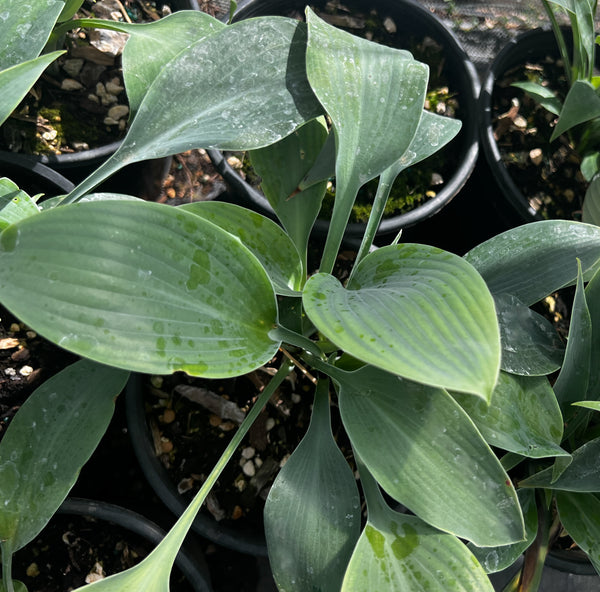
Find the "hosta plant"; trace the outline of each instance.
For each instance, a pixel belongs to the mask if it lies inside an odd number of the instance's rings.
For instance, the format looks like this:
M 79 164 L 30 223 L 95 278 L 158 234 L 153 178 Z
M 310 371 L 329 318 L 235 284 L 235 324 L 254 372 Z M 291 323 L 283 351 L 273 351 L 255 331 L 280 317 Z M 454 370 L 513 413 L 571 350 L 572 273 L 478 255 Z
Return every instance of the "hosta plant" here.
M 563 366 L 566 385 L 574 358 L 550 337 L 547 325 L 528 307 L 563 286 L 590 281 L 600 264 L 600 228 L 566 221 L 527 225 L 485 243 L 464 257 L 425 245 L 396 242 L 375 250 L 370 248 L 392 180 L 409 165 L 431 154 L 457 134 L 459 122 L 423 112 L 428 70 L 407 52 L 383 47 L 330 27 L 307 8 L 306 23 L 280 17 L 259 17 L 227 26 L 203 13 L 183 13 L 146 26 L 128 26 L 130 58 L 124 65 L 133 114 L 128 133 L 117 153 L 67 196 L 57 196 L 39 205 L 5 181 L 0 223 L 0 302 L 43 336 L 120 377 L 123 370 L 161 374 L 178 371 L 213 379 L 246 374 L 276 358 L 285 360 L 246 417 L 196 497 L 155 551 L 134 568 L 90 585 L 99 590 L 165 591 L 176 552 L 217 477 L 262 409 L 295 364 L 317 379 L 312 419 L 305 436 L 276 479 L 265 507 L 265 527 L 273 575 L 280 590 L 492 591 L 481 549 L 523 549 L 530 536 L 528 498 L 519 495 L 503 463 L 502 450 L 526 459 L 555 458 L 562 467 L 570 451 L 560 446 L 563 432 L 553 392 L 542 376 Z M 93 193 L 95 186 L 128 163 L 172 154 L 197 147 L 252 151 L 260 165 L 263 188 L 281 224 L 229 203 L 203 202 L 171 207 L 116 194 Z M 380 188 L 351 274 L 343 285 L 332 273 L 352 204 L 361 185 L 378 176 Z M 329 233 L 315 270 L 306 262 L 311 233 L 333 164 L 336 178 L 336 198 Z M 330 406 L 337 405 L 354 454 L 352 469 L 332 436 Z M 507 416 L 502 428 L 485 430 L 485 420 L 493 414 Z M 528 384 L 537 382 L 521 399 L 506 384 Z M 550 428 L 536 414 L 541 407 L 552 420 Z M 162 50 L 183 37 L 186 43 L 175 51 Z M 524 408 L 515 418 L 515 398 Z M 13 586 L 4 568 L 5 588 Z

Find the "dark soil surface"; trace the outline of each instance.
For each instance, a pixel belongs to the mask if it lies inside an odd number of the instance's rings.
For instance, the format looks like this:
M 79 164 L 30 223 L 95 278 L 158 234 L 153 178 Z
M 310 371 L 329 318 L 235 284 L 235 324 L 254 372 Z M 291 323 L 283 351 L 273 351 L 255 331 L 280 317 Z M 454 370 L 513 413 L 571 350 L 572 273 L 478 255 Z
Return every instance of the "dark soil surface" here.
M 13 577 L 25 583 L 29 592 L 65 592 L 127 569 L 134 566 L 150 553 L 153 547 L 149 542 L 115 524 L 97 520 L 93 518 L 58 513 L 34 541 L 15 554 L 13 564 Z M 180 592 L 191 592 L 192 588 L 179 571 L 174 569 L 170 589 Z
M 60 370 L 76 360 L 76 356 L 52 344 L 21 323 L 5 309 L 0 306 L 0 440 L 10 421 L 21 405 L 36 387 Z
M 122 76 L 121 52 L 127 36 L 120 33 L 76 27 L 75 21 L 74 28 L 65 35 L 64 44 L 56 49 L 65 49 L 66 53 L 49 66 L 32 89 L 0 129 L 0 149 L 12 152 L 41 155 L 68 154 L 107 145 L 123 138 L 127 129 L 128 104 Z M 149 0 L 121 0 L 117 2 L 109 0 L 85 0 L 75 18 L 95 17 L 110 20 L 132 23 L 152 22 L 173 12 L 172 3 Z
M 521 90 L 510 85 L 515 82 L 531 81 L 543 84 L 556 91 L 564 98 L 568 88 L 561 63 L 551 56 L 544 56 L 537 62 L 524 64 L 508 71 L 496 85 L 492 98 L 495 137 L 504 163 L 514 181 L 534 209 L 545 219 L 568 219 L 581 220 L 582 203 L 588 184 L 583 178 L 579 170 L 581 160 L 569 138 L 565 134 L 551 144 L 550 139 L 557 117 L 542 107 L 532 98 Z
M 148 419 L 155 444 L 156 451 L 180 492 L 187 499 L 199 489 L 223 451 L 232 434 L 269 380 L 266 371 L 257 371 L 248 375 L 223 381 L 195 379 L 182 373 L 161 377 L 154 377 L 144 386 L 145 400 L 149 410 Z M 262 511 L 269 488 L 280 468 L 303 437 L 310 420 L 313 384 L 295 373 L 281 387 L 256 421 L 209 496 L 207 510 L 218 522 L 244 530 L 262 528 Z

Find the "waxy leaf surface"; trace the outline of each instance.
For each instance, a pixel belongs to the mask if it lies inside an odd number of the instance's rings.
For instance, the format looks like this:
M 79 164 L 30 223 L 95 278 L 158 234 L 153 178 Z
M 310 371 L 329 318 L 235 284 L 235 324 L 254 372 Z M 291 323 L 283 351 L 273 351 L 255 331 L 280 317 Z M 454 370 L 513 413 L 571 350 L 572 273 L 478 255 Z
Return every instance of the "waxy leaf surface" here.
M 564 411 L 565 419 L 568 423 L 574 410 L 569 404 L 585 398 L 587 393 L 592 362 L 591 354 L 592 348 L 592 327 L 583 284 L 581 273 L 578 278 L 576 291 L 571 311 L 568 337 L 564 362 L 553 386 L 556 397 Z
M 360 531 L 360 500 L 353 472 L 334 440 L 331 429 L 328 388 L 329 380 L 319 381 L 310 426 L 307 433 L 279 473 L 270 491 L 265 507 L 265 531 L 269 552 L 269 558 L 274 577 L 280 589 L 301 592 L 314 589 L 339 590 L 346 567 Z
M 345 575 L 342 592 L 384 591 L 390 592 L 493 592 L 493 588 L 484 571 L 466 546 L 454 536 L 438 531 L 416 517 L 398 513 L 389 509 L 385 516 L 378 517 L 376 522 L 368 522 L 359 540 Z
M 343 423 L 355 451 L 386 492 L 428 523 L 442 530 L 472 541 L 479 546 L 492 546 L 509 544 L 524 539 L 523 519 L 516 494 L 505 471 L 468 416 L 446 391 L 411 382 L 371 367 L 366 367 L 353 372 L 334 371 L 334 379 L 339 385 L 339 402 Z
M 38 213 L 39 209 L 29 195 L 20 190 L 16 184 L 7 178 L 0 178 L 0 231 L 17 221 Z
M 306 253 L 310 232 L 319 212 L 326 187 L 326 182 L 322 180 L 293 195 L 299 183 L 316 161 L 327 136 L 327 128 L 323 118 L 317 118 L 307 123 L 285 138 L 273 145 L 250 152 L 251 161 L 257 173 L 261 178 L 261 188 L 280 221 L 302 254 Z
M 194 148 L 214 148 L 244 150 L 262 147 L 277 141 L 294 131 L 297 127 L 322 113 L 322 108 L 314 96 L 306 77 L 305 55 L 306 51 L 306 27 L 304 23 L 281 17 L 261 17 L 235 23 L 190 45 L 169 62 L 168 68 L 163 68 L 145 94 L 120 148 L 113 156 L 70 194 L 68 201 L 76 200 L 118 169 L 131 162 L 171 155 Z
M 596 571 L 600 573 L 600 500 L 591 493 L 575 493 L 559 492 L 556 497 L 557 507 L 562 525 L 580 549 L 587 554 Z
M 558 478 L 556 478 L 554 470 L 550 467 L 531 476 L 520 483 L 524 487 L 541 487 L 564 491 L 579 492 L 600 492 L 600 468 L 597 463 L 600 455 L 600 438 L 596 438 L 581 446 L 572 453 L 571 463 L 563 469 Z
M 457 393 L 452 395 L 473 420 L 485 439 L 490 445 L 528 457 L 535 458 L 562 456 L 569 456 L 560 446 L 563 432 L 563 419 L 554 393 L 546 377 L 522 377 L 501 372 L 489 406 L 477 398 Z
M 321 267 L 326 273 L 331 271 L 357 192 L 363 184 L 379 175 L 404 155 L 409 147 L 422 116 L 429 70 L 426 65 L 414 60 L 410 53 L 371 42 L 331 26 L 307 8 L 308 40 L 306 66 L 309 81 L 316 95 L 332 120 L 336 143 L 336 196 Z
M 32 87 L 45 69 L 57 58 L 65 52 L 60 51 L 56 51 L 16 65 L 4 70 L 0 71 L 0 95 L 2 98 L 0 105 L 0 125 L 6 120 Z
M 483 281 L 474 269 L 458 256 L 424 245 L 402 244 L 378 249 L 362 260 L 346 289 L 334 277 L 327 274 L 316 274 L 309 279 L 304 290 L 303 301 L 307 314 L 316 327 L 335 344 L 357 358 L 392 373 L 426 384 L 476 394 L 488 401 L 495 384 L 500 362 L 500 342 L 494 303 Z
M 479 245 L 467 253 L 464 257 L 481 273 L 493 295 L 506 293 L 515 296 L 527 306 L 534 304 L 560 288 L 575 283 L 577 276 L 577 257 L 581 260 L 585 280 L 589 279 L 600 266 L 600 227 L 566 220 L 551 220 L 531 223 L 514 228 L 492 238 Z
M 0 444 L 0 539 L 10 542 L 11 551 L 16 551 L 36 537 L 61 504 L 74 484 L 81 468 L 96 448 L 112 417 L 115 399 L 126 384 L 128 373 L 83 359 L 66 368 L 39 387 L 22 406 L 12 420 Z
M 522 303 L 517 297 L 505 293 L 496 295 L 494 299 L 496 305 L 502 348 L 501 368 L 507 372 L 527 376 L 544 376 L 558 370 L 561 366 L 564 356 L 564 346 L 556 330 L 548 320 Z
M 238 237 L 244 245 L 254 254 L 264 267 L 272 281 L 276 292 L 281 295 L 298 295 L 302 287 L 303 275 L 303 267 L 297 250 L 287 234 L 273 221 L 259 214 L 236 205 L 223 202 L 211 201 L 205 201 L 179 206 L 184 210 L 208 220 L 234 236 Z
M 535 493 L 533 490 L 521 489 L 517 492 L 523 512 L 525 522 L 526 534 L 526 538 L 522 541 L 509 545 L 494 547 L 478 547 L 469 542 L 468 547 L 480 563 L 487 573 L 495 573 L 509 567 L 514 564 L 525 551 L 534 541 L 536 537 L 538 524 L 538 516 L 535 501 Z
M 275 295 L 270 281 L 260 263 L 236 238 L 200 217 L 170 206 L 139 201 L 109 200 L 69 205 L 48 210 L 11 226 L 0 235 L 0 291 L 2 303 L 17 316 L 47 338 L 70 350 L 100 362 L 141 372 L 168 373 L 178 370 L 207 377 L 237 376 L 261 366 L 273 356 L 279 345 L 267 336 L 277 317 Z
M 22 0 L 3 0 L 1 5 L 0 32 L 0 38 L 4 41 L 0 47 L 0 71 L 36 58 L 40 55 L 63 8 L 63 2 L 56 0 L 37 0 L 26 2 Z

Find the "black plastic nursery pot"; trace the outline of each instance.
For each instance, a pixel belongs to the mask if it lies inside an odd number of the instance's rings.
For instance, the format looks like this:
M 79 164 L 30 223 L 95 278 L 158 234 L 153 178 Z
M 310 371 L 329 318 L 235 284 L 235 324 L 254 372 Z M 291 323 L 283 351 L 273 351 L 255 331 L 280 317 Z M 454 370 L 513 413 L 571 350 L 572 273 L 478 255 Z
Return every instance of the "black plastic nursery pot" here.
M 569 215 L 552 215 L 552 209 L 545 206 L 553 200 L 552 193 L 559 194 L 558 176 L 563 169 L 563 165 L 550 163 L 550 156 L 556 149 L 562 149 L 560 138 L 551 143 L 544 137 L 551 132 L 551 121 L 555 117 L 539 108 L 538 113 L 527 109 L 526 105 L 534 102 L 519 89 L 509 86 L 509 79 L 521 68 L 527 64 L 534 68 L 545 67 L 560 58 L 554 34 L 551 30 L 536 29 L 524 33 L 512 40 L 502 49 L 491 63 L 482 83 L 479 101 L 480 124 L 482 152 L 490 168 L 494 179 L 508 207 L 524 223 L 547 218 L 578 217 Z M 495 137 L 498 133 L 500 117 L 505 117 L 510 106 L 506 104 L 509 97 L 514 97 L 519 103 L 519 108 L 528 124 L 528 130 L 533 127 L 540 135 L 538 143 L 543 155 L 542 163 L 532 167 L 524 148 L 515 145 L 513 156 L 512 148 L 504 136 Z M 570 179 L 563 181 L 574 195 L 573 203 L 581 203 L 585 190 L 585 183 L 574 173 Z M 547 117 L 548 124 L 538 125 L 542 111 Z M 569 46 L 569 31 L 564 31 Z
M 180 494 L 176 484 L 156 453 L 152 435 L 146 416 L 142 376 L 133 373 L 127 385 L 125 403 L 128 429 L 135 455 L 146 479 L 156 495 L 175 516 L 181 515 L 190 500 Z M 267 552 L 264 530 L 244 530 L 215 520 L 211 515 L 200 512 L 193 523 L 195 533 L 226 548 L 251 555 L 266 556 Z
M 69 193 L 74 187 L 73 183 L 60 173 L 43 164 L 24 155 L 0 152 L 0 177 L 6 177 L 13 181 L 23 190 L 32 196 L 42 193 L 47 197 Z
M 575 552 L 563 551 L 550 551 L 546 558 L 539 592 L 597 592 L 600 588 L 600 578 L 590 562 Z M 502 592 L 522 565 L 522 557 L 517 563 L 502 571 L 489 576 L 496 592 Z
M 30 154 L 25 152 L 21 153 L 32 162 L 44 165 L 54 170 L 75 183 L 79 183 L 95 170 L 117 150 L 121 143 L 121 139 L 116 139 L 107 143 L 73 152 L 66 152 L 54 154 Z M 115 175 L 101 186 L 100 191 L 112 191 L 131 194 L 140 197 L 151 199 L 156 195 L 160 187 L 160 183 L 168 173 L 171 157 L 168 157 L 130 165 Z M 188 10 L 200 10 L 198 0 L 171 0 L 169 3 L 173 11 Z M 0 150 L 0 157 L 13 153 L 6 150 Z
M 365 14 L 375 11 L 382 20 L 388 17 L 394 24 L 399 47 L 408 37 L 414 40 L 430 38 L 441 46 L 444 60 L 443 73 L 459 103 L 457 115 L 463 125 L 458 135 L 448 147 L 456 157 L 456 166 L 444 180 L 444 184 L 435 196 L 403 214 L 384 218 L 378 230 L 378 238 L 388 238 L 397 235 L 400 229 L 413 226 L 437 213 L 458 194 L 475 168 L 478 152 L 478 130 L 476 114 L 477 97 L 479 92 L 479 79 L 475 68 L 455 36 L 439 19 L 424 7 L 411 0 L 350 0 L 342 4 L 347 8 Z M 233 198 L 243 205 L 270 217 L 274 217 L 274 212 L 264 195 L 240 176 L 228 162 L 226 157 L 219 151 L 209 150 L 209 154 L 216 168 L 228 184 Z M 302 14 L 306 3 L 320 12 L 327 5 L 325 0 L 310 2 L 295 0 L 241 0 L 234 17 L 235 21 L 257 16 Z M 345 237 L 350 240 L 362 237 L 365 227 L 364 223 L 349 223 Z M 327 235 L 328 221 L 318 218 L 315 224 L 314 235 L 321 237 Z
M 54 517 L 34 541 L 15 554 L 15 578 L 25 580 L 31 591 L 42 578 L 58 591 L 69 589 L 72 582 L 87 576 L 88 580 L 98 573 L 110 568 L 103 561 L 114 567 L 114 556 L 120 556 L 122 562 L 136 563 L 146 555 L 135 556 L 139 553 L 148 553 L 165 537 L 165 532 L 145 517 L 123 507 L 105 502 L 73 497 L 65 500 Z M 176 559 L 171 579 L 171 589 L 189 592 L 210 592 L 212 588 L 207 565 L 200 549 L 190 540 L 186 540 Z M 57 556 L 48 545 L 60 546 Z M 59 568 L 58 573 L 50 572 L 51 567 Z M 73 569 L 66 568 L 72 560 Z M 109 537 L 104 537 L 105 533 L 111 533 Z

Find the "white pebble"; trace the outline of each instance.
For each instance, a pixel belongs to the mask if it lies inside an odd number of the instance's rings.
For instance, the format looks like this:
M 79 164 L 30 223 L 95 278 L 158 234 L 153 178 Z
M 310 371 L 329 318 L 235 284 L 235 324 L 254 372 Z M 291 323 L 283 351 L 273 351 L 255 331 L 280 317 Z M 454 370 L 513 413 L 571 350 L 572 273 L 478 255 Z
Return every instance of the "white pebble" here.
M 115 120 L 118 120 L 125 117 L 129 114 L 129 107 L 126 105 L 118 104 L 111 107 L 108 111 L 107 116 Z
M 52 141 L 56 138 L 58 134 L 57 130 L 53 129 L 42 133 L 42 138 L 47 141 Z
M 242 470 L 245 475 L 249 477 L 253 477 L 255 475 L 256 471 L 254 463 L 250 460 L 249 460 L 243 465 Z
M 242 457 L 246 459 L 250 459 L 254 457 L 255 453 L 255 449 L 253 447 L 249 446 L 249 447 L 244 448 L 241 453 Z
M 33 373 L 33 369 L 31 366 L 25 365 L 19 370 L 19 374 L 20 374 L 23 376 L 28 376 L 32 374 Z
M 79 82 L 70 78 L 64 78 L 61 83 L 61 90 L 72 91 L 81 90 L 84 86 Z
M 268 418 L 267 418 L 265 426 L 267 431 L 268 431 L 272 430 L 275 425 L 275 421 L 274 418 L 270 417 Z
M 115 83 L 111 81 L 110 81 L 106 83 L 105 88 L 107 92 L 113 95 L 117 95 L 123 91 L 124 87 L 117 83 Z

